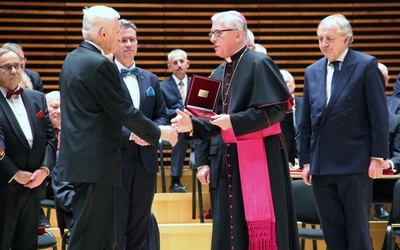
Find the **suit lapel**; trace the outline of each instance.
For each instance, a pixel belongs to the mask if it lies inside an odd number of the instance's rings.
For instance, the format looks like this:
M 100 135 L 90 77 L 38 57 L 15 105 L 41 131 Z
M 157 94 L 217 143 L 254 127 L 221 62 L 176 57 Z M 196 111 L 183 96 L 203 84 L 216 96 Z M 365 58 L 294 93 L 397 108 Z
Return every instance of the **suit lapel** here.
M 145 105 L 144 104 L 146 96 L 146 91 L 148 87 L 148 83 L 144 80 L 143 74 L 143 70 L 140 68 L 138 68 L 139 72 L 138 76 L 137 77 L 139 91 L 140 97 L 140 109 L 142 112 Z
M 0 100 L 0 107 L 3 111 L 5 117 L 8 121 L 11 127 L 15 134 L 22 144 L 23 145 L 27 148 L 29 148 L 29 145 L 27 140 L 12 110 L 4 96 L 1 93 Z
M 184 105 L 177 85 L 173 77 L 171 76 L 168 83 L 169 83 L 174 94 L 178 99 L 182 105 L 182 106 Z
M 22 99 L 23 99 L 28 118 L 31 127 L 33 140 L 32 145 L 32 147 L 34 147 L 35 139 L 36 138 L 38 137 L 37 132 L 38 134 L 38 123 L 37 119 L 40 119 L 36 117 L 36 116 L 38 112 L 37 110 L 41 110 L 44 112 L 39 106 L 38 109 L 34 108 L 38 105 L 32 100 L 34 99 L 30 98 L 26 92 L 25 92 L 21 94 Z

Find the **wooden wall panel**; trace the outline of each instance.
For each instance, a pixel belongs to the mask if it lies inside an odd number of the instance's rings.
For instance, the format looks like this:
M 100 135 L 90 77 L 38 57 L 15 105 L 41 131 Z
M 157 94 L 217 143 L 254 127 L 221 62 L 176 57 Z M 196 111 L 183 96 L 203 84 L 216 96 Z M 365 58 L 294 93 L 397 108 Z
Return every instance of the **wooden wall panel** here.
M 352 47 L 363 52 L 376 56 L 378 60 L 388 66 L 391 80 L 386 93 L 391 94 L 393 84 L 400 70 L 400 3 L 391 2 L 359 3 L 289 3 L 285 4 L 269 3 L 254 3 L 216 4 L 204 3 L 198 4 L 184 3 L 180 4 L 154 3 L 122 3 L 99 1 L 118 10 L 122 17 L 133 21 L 138 27 L 139 46 L 136 61 L 137 65 L 153 72 L 162 80 L 170 75 L 166 66 L 166 56 L 172 49 L 179 48 L 185 49 L 191 61 L 189 73 L 208 75 L 222 60 L 215 55 L 207 34 L 211 26 L 210 17 L 217 12 L 232 9 L 242 12 L 248 20 L 248 26 L 255 35 L 256 42 L 263 44 L 280 68 L 286 69 L 294 75 L 296 82 L 296 94 L 300 95 L 302 91 L 304 70 L 309 65 L 322 56 L 317 44 L 316 29 L 319 21 L 326 16 L 335 13 L 342 13 L 351 21 L 354 32 L 355 41 Z M 41 73 L 46 92 L 57 88 L 59 72 L 66 54 L 78 46 L 81 41 L 82 8 L 94 4 L 63 1 L 35 2 L 0 1 L 0 45 L 6 42 L 17 42 L 22 46 L 28 59 L 26 66 Z

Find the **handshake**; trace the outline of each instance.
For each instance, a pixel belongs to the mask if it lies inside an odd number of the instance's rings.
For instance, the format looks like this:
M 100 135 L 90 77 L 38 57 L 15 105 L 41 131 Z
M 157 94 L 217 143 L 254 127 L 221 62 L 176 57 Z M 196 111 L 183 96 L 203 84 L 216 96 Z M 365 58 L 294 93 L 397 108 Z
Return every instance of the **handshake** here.
M 171 120 L 171 126 L 166 126 L 160 125 L 159 127 L 161 131 L 161 139 L 167 141 L 173 146 L 177 143 L 178 137 L 178 133 L 182 133 L 191 131 L 193 129 L 191 119 L 191 114 L 187 111 L 184 112 L 180 110 L 177 110 L 177 116 Z
M 167 125 L 160 125 L 158 126 L 161 132 L 161 136 L 160 139 L 162 140 L 167 141 L 172 145 L 170 146 L 175 146 L 178 140 L 178 133 L 188 132 L 192 130 L 192 125 L 190 117 L 190 115 L 182 111 L 178 110 L 177 111 L 177 116 L 171 120 L 171 126 Z M 133 133 L 131 133 L 131 135 L 129 139 L 133 141 L 137 144 L 141 146 L 146 146 L 150 144 L 148 143 Z

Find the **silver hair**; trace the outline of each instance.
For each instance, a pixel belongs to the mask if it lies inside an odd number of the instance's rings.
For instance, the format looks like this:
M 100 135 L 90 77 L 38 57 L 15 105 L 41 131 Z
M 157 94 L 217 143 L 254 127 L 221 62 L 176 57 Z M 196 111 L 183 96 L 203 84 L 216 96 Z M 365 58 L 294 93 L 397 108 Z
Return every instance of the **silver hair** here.
M 318 28 L 322 25 L 329 24 L 327 23 L 335 24 L 338 29 L 341 33 L 345 35 L 349 35 L 350 37 L 348 44 L 350 45 L 354 40 L 353 35 L 353 31 L 349 21 L 348 21 L 344 15 L 340 14 L 334 14 L 325 18 L 319 23 Z
M 232 13 L 232 11 L 224 11 L 226 12 L 221 12 L 214 14 L 211 18 L 212 21 L 215 22 L 217 21 L 223 23 L 228 27 L 231 29 L 235 29 L 242 30 L 243 43 L 247 41 L 247 25 L 239 16 Z
M 91 6 L 93 7 L 83 9 L 84 16 L 83 17 L 82 34 L 84 39 L 89 39 L 92 34 L 92 33 L 97 32 L 96 28 L 102 26 L 106 22 L 115 19 L 115 18 L 119 19 L 120 17 L 119 13 L 117 11 L 110 7 L 99 5 L 95 6 Z
M 171 51 L 168 55 L 168 62 L 171 62 L 172 61 L 172 57 L 177 57 L 181 56 L 185 59 L 187 60 L 187 54 L 184 50 L 180 49 L 175 49 Z

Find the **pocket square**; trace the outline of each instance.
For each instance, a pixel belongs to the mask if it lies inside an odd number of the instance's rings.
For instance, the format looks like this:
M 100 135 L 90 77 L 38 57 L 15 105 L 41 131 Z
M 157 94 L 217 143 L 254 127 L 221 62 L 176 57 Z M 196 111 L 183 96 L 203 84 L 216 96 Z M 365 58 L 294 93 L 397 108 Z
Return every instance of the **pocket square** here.
M 155 96 L 155 94 L 154 89 L 150 86 L 146 91 L 146 96 Z
M 44 114 L 43 110 L 41 110 L 36 114 L 36 118 L 40 119 L 44 119 L 45 118 L 45 114 Z

